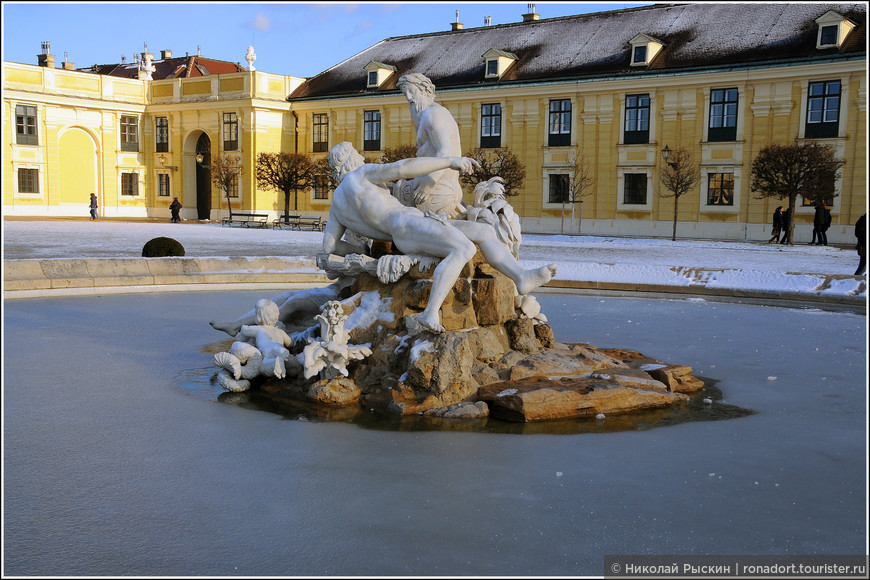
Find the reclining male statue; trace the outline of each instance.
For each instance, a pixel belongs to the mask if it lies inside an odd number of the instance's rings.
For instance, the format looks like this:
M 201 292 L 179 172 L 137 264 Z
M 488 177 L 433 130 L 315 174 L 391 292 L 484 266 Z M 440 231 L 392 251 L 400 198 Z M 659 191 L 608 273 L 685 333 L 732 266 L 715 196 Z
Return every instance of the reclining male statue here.
M 440 323 L 439 309 L 456 282 L 463 267 L 476 254 L 476 243 L 487 261 L 496 269 L 513 280 L 519 293 L 523 295 L 548 282 L 556 274 L 556 265 L 552 264 L 536 269 L 525 269 L 497 237 L 493 228 L 486 224 L 462 220 L 447 220 L 443 214 L 434 214 L 401 204 L 389 191 L 387 184 L 400 179 L 410 179 L 448 168 L 468 174 L 477 163 L 474 159 L 459 157 L 423 157 L 404 159 L 390 164 L 368 164 L 348 141 L 331 148 L 328 161 L 338 183 L 323 238 L 323 252 L 341 255 L 362 252 L 360 248 L 343 241 L 342 237 L 347 229 L 373 240 L 391 241 L 403 253 L 442 258 L 434 273 L 428 304 L 417 320 L 423 327 L 437 334 L 445 330 Z

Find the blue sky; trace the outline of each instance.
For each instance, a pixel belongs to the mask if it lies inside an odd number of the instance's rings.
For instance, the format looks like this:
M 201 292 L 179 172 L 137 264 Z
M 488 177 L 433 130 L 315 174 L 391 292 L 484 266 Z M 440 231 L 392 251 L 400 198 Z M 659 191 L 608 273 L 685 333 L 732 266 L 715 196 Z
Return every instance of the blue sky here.
M 313 76 L 387 37 L 449 30 L 459 9 L 459 20 L 468 28 L 484 26 L 484 16 L 491 16 L 492 25 L 519 22 L 528 10 L 529 2 L 434 2 L 390 3 L 284 2 L 262 3 L 210 2 L 4 2 L 2 6 L 2 60 L 36 65 L 42 41 L 49 41 L 58 67 L 66 55 L 77 67 L 120 62 L 122 54 L 132 63 L 134 53 L 143 53 L 145 42 L 158 59 L 160 50 L 170 49 L 174 56 L 197 53 L 198 47 L 203 56 L 245 64 L 247 46 L 253 44 L 257 58 L 255 68 L 266 72 L 304 77 Z M 633 3 L 535 2 L 536 12 L 543 18 L 547 18 L 652 4 L 648 2 Z

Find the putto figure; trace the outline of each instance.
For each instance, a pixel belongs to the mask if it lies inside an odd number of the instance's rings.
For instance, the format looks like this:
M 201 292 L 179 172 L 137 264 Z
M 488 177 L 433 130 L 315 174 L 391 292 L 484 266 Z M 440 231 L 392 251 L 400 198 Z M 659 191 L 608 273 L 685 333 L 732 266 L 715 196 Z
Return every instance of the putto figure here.
M 217 353 L 214 357 L 215 364 L 223 369 L 218 373 L 218 383 L 227 390 L 236 392 L 248 390 L 251 379 L 259 375 L 281 379 L 286 376 L 285 361 L 291 356 L 288 348 L 292 346 L 293 340 L 285 331 L 275 326 L 279 316 L 279 308 L 272 300 L 263 299 L 256 301 L 256 325 L 242 325 L 237 337 L 239 340 L 233 343 L 229 352 Z
M 399 78 L 397 85 L 408 100 L 411 115 L 417 134 L 417 157 L 458 157 L 462 155 L 458 126 L 449 111 L 444 107 L 434 102 L 435 94 L 435 85 L 425 76 L 418 73 L 410 73 Z M 462 210 L 462 190 L 459 181 L 459 172 L 451 168 L 436 171 L 410 180 L 397 182 L 394 186 L 393 193 L 404 205 L 416 207 L 424 212 L 443 213 L 453 217 Z
M 368 164 L 349 142 L 341 142 L 330 151 L 329 162 L 338 183 L 323 238 L 323 253 L 345 255 L 356 250 L 341 239 L 347 229 L 374 240 L 392 241 L 403 254 L 442 258 L 433 273 L 433 280 L 428 303 L 418 320 L 423 327 L 435 333 L 444 332 L 438 311 L 457 280 L 464 265 L 475 256 L 477 244 L 487 261 L 496 269 L 513 280 L 520 294 L 525 294 L 550 281 L 556 272 L 556 264 L 529 270 L 523 268 L 507 248 L 498 239 L 493 228 L 489 225 L 463 220 L 447 220 L 444 216 L 402 205 L 388 190 L 387 184 L 398 179 L 411 179 L 447 168 L 468 174 L 477 163 L 474 159 L 459 157 L 421 157 L 401 160 L 390 164 Z

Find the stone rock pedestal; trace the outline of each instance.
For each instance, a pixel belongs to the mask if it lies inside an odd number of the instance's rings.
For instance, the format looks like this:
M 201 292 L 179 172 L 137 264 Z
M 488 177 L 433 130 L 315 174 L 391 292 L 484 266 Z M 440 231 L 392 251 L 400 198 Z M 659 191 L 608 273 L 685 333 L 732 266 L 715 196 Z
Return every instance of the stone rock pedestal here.
M 437 335 L 422 329 L 414 321 L 426 306 L 431 286 L 431 268 L 416 266 L 395 283 L 383 284 L 374 275 L 359 274 L 351 297 L 342 302 L 352 343 L 369 345 L 373 353 L 365 360 L 348 364 L 349 378 L 306 381 L 301 374 L 255 386 L 273 398 L 308 402 L 334 415 L 340 408 L 352 413 L 361 409 L 399 415 L 417 414 L 455 419 L 488 417 L 524 422 L 589 417 L 685 404 L 689 393 L 703 388 L 703 382 L 692 376 L 690 367 L 653 360 L 637 352 L 619 349 L 603 350 L 587 344 L 564 344 L 557 342 L 550 327 L 526 316 L 530 304 L 517 299 L 514 283 L 488 265 L 479 254 L 468 264 L 441 308 L 441 322 L 446 331 Z M 300 340 L 293 353 L 300 351 L 306 341 Z

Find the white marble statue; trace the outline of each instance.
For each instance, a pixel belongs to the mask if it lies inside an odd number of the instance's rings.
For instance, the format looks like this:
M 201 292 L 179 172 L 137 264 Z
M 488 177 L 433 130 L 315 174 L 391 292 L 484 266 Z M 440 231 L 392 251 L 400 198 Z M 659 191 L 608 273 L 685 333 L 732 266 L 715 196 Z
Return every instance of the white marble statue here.
M 291 356 L 288 348 L 292 346 L 293 340 L 285 331 L 275 326 L 279 316 L 279 308 L 274 302 L 268 299 L 257 300 L 255 309 L 257 325 L 242 325 L 236 337 L 240 339 L 232 345 L 229 353 L 217 353 L 214 357 L 215 364 L 223 369 L 218 375 L 218 381 L 224 389 L 236 392 L 246 390 L 250 387 L 249 380 L 259 375 L 283 379 L 286 375 L 285 361 Z M 245 380 L 248 384 L 241 383 L 240 379 Z
M 314 317 L 320 322 L 320 336 L 316 338 L 310 338 L 309 343 L 298 358 L 302 364 L 305 378 L 310 379 L 319 373 L 321 379 L 331 379 L 341 375 L 347 377 L 348 373 L 346 366 L 349 362 L 363 359 L 371 354 L 371 349 L 365 345 L 348 345 L 349 335 L 345 328 L 345 324 L 348 318 L 343 312 L 343 308 L 340 302 L 333 300 L 323 305 L 321 313 Z
M 334 282 L 324 287 L 318 287 L 292 291 L 270 299 L 279 306 L 279 317 L 275 325 L 280 328 L 294 320 L 307 321 L 319 313 L 322 306 L 328 301 L 346 297 L 347 291 L 354 282 L 354 278 L 346 276 L 341 276 Z M 209 321 L 210 325 L 217 330 L 225 332 L 235 338 L 244 325 L 258 324 L 256 309 L 252 309 L 235 320 L 228 322 Z
M 460 157 L 462 153 L 458 126 L 449 111 L 439 104 L 434 102 L 435 90 L 434 84 L 424 75 L 417 73 L 410 73 L 399 78 L 397 85 L 408 100 L 411 115 L 417 134 L 417 157 Z M 416 207 L 424 212 L 443 213 L 453 217 L 462 210 L 462 191 L 459 181 L 459 172 L 449 167 L 409 180 L 398 181 L 393 187 L 393 194 L 405 205 Z
M 497 176 L 486 181 L 480 182 L 476 185 L 473 194 L 473 205 L 465 208 L 465 216 L 467 220 L 491 225 L 495 230 L 500 241 L 508 247 L 514 257 L 518 257 L 518 252 L 522 240 L 520 219 L 512 207 L 505 199 L 505 191 L 502 178 Z
M 325 271 L 329 277 L 344 276 L 355 276 L 364 273 L 377 277 L 382 284 L 390 284 L 396 282 L 414 266 L 419 265 L 421 269 L 425 270 L 437 265 L 438 260 L 430 256 L 414 256 L 402 254 L 387 254 L 376 259 L 370 256 L 358 254 L 349 254 L 342 257 L 334 254 L 320 254 L 316 256 L 316 262 L 319 268 Z
M 347 229 L 374 240 L 392 241 L 397 249 L 405 254 L 437 257 L 442 259 L 435 269 L 428 304 L 417 320 L 424 328 L 437 333 L 445 331 L 440 322 L 439 309 L 456 282 L 464 265 L 472 259 L 478 246 L 486 259 L 493 267 L 513 280 L 519 294 L 523 295 L 548 282 L 556 273 L 555 263 L 536 269 L 525 269 L 499 240 L 492 226 L 465 220 L 449 220 L 442 214 L 434 214 L 401 204 L 389 191 L 387 184 L 400 179 L 412 179 L 448 168 L 467 173 L 478 163 L 472 159 L 459 157 L 418 157 L 387 164 L 368 164 L 349 142 L 342 142 L 331 149 L 328 160 L 338 183 L 323 238 L 323 253 L 342 255 L 362 252 L 341 239 Z
M 152 60 L 151 55 L 146 53 L 144 60 L 140 65 L 140 70 L 144 73 L 143 80 L 153 80 L 153 73 L 156 72 L 156 68 L 153 64 Z

